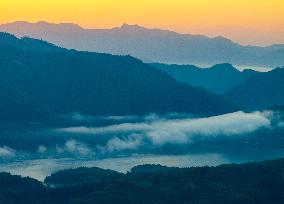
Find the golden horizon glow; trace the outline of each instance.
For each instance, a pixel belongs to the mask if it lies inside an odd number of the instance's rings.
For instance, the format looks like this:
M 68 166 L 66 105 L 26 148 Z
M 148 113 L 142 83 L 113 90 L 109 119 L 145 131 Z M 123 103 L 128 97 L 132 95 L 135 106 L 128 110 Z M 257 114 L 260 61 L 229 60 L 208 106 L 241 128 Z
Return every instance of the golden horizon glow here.
M 148 27 L 153 27 L 169 29 L 184 33 L 205 28 L 225 26 L 249 28 L 258 30 L 264 33 L 282 31 L 284 30 L 284 0 L 240 0 L 236 1 L 218 0 L 142 0 L 75 0 L 1 0 L 0 7 L 0 24 L 17 21 L 26 21 L 31 22 L 44 21 L 56 23 L 69 22 L 78 24 L 85 28 L 107 28 L 116 27 L 124 23 L 137 24 Z

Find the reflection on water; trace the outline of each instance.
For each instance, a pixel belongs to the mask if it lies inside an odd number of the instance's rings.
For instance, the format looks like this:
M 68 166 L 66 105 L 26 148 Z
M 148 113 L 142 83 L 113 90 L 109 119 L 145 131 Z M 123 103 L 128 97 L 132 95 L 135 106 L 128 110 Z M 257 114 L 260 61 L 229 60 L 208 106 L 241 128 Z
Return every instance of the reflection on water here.
M 51 159 L 29 160 L 19 161 L 10 163 L 6 163 L 0 164 L 0 172 L 4 171 L 16 175 L 27 176 L 43 181 L 45 177 L 49 175 L 54 172 L 65 169 L 80 167 L 99 167 L 105 169 L 110 169 L 125 173 L 135 166 L 145 164 L 159 164 L 171 167 L 184 167 L 207 166 L 216 166 L 222 164 L 228 163 L 232 162 L 226 159 L 222 155 L 216 154 L 201 154 L 199 155 L 179 155 L 171 156 L 173 155 L 155 156 L 157 155 L 135 156 L 97 160 L 89 160 L 67 159 Z

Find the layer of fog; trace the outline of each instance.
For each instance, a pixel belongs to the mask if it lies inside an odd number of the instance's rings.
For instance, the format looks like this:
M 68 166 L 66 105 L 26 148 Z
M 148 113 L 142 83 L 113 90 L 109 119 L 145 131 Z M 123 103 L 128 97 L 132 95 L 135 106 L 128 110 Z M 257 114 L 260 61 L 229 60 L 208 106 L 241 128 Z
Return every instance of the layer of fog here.
M 16 155 L 16 151 L 13 149 L 9 147 L 5 146 L 1 147 L 0 148 L 0 158 L 10 158 L 15 156 Z
M 205 144 L 209 141 L 218 141 L 223 140 L 232 141 L 245 136 L 249 137 L 260 130 L 272 130 L 276 127 L 279 128 L 283 127 L 283 122 L 278 115 L 270 111 L 256 112 L 250 113 L 238 112 L 206 118 L 194 118 L 187 115 L 179 114 L 170 114 L 162 116 L 153 114 L 142 117 L 134 116 L 111 116 L 103 117 L 85 116 L 78 113 L 73 113 L 65 117 L 72 121 L 80 121 L 89 126 L 79 126 L 59 128 L 54 129 L 50 128 L 44 128 L 35 133 L 31 129 L 25 134 L 22 130 L 14 139 L 10 139 L 10 135 L 7 136 L 14 146 L 10 146 L 7 143 L 0 141 L 0 159 L 11 159 L 19 155 L 23 156 L 32 153 L 41 157 L 59 156 L 88 157 L 92 157 L 101 155 L 112 154 L 112 156 L 128 153 L 134 154 L 139 153 L 147 154 L 154 150 L 164 149 L 165 152 L 165 147 L 170 145 L 171 149 L 178 149 L 182 146 L 189 145 L 192 150 L 197 143 Z M 105 126 L 98 120 L 108 121 Z M 19 149 L 26 144 L 26 149 Z M 18 142 L 23 144 L 16 144 Z
M 217 154 L 204 154 L 200 155 L 183 155 L 173 156 L 175 155 L 167 156 L 147 155 L 133 156 L 127 157 L 96 160 L 64 159 L 50 159 L 28 160 L 20 162 L 12 162 L 8 164 L 0 164 L 0 171 L 10 172 L 11 174 L 34 178 L 40 181 L 43 181 L 45 177 L 55 172 L 66 169 L 81 167 L 97 167 L 105 169 L 111 169 L 116 171 L 125 173 L 133 167 L 138 165 L 149 164 L 160 164 L 165 166 L 174 167 L 182 167 L 211 166 L 215 166 L 232 162 Z
M 67 121 L 63 127 L 33 127 L 25 129 L 21 127 L 18 131 L 14 131 L 15 127 L 7 128 L 8 132 L 2 131 L 0 139 L 0 172 L 5 171 L 41 179 L 52 172 L 63 169 L 84 166 L 96 166 L 125 172 L 135 165 L 150 163 L 157 163 L 170 166 L 218 165 L 224 163 L 258 161 L 256 160 L 274 159 L 284 157 L 284 128 L 283 115 L 277 112 L 265 111 L 249 113 L 239 112 L 206 118 L 198 118 L 183 114 L 172 114 L 160 115 L 152 114 L 144 116 L 85 116 L 79 113 L 72 113 L 62 117 Z
M 147 141 L 154 145 L 175 144 L 185 144 L 193 142 L 194 137 L 206 137 L 229 136 L 251 133 L 261 128 L 268 128 L 272 125 L 270 120 L 273 116 L 273 112 L 257 112 L 251 113 L 238 112 L 207 118 L 201 118 L 167 119 L 159 118 L 155 120 L 136 123 L 125 123 L 101 127 L 71 127 L 59 129 L 56 131 L 67 133 L 73 133 L 93 136 L 107 134 L 115 135 L 112 139 L 110 139 L 106 145 L 107 151 L 130 149 L 136 149 L 146 141 Z M 115 136 L 119 134 L 128 135 L 122 139 Z

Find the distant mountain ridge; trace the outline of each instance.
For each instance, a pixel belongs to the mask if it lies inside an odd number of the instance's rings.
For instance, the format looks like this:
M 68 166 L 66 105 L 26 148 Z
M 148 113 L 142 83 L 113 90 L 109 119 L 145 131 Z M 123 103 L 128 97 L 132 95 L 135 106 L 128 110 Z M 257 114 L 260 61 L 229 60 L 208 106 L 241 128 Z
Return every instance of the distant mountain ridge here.
M 12 33 L 20 37 L 25 36 L 29 36 L 33 38 L 42 39 L 63 47 L 86 51 L 91 51 L 123 55 L 131 55 L 147 62 L 157 62 L 171 64 L 207 64 L 211 65 L 225 62 L 238 65 L 263 66 L 275 67 L 284 65 L 284 52 L 283 45 L 275 45 L 266 47 L 248 46 L 242 46 L 228 39 L 221 37 L 211 38 L 199 35 L 181 34 L 171 31 L 156 29 L 149 29 L 136 25 L 123 24 L 125 25 L 111 29 L 84 29 L 75 24 L 53 24 L 45 22 L 32 23 L 22 22 L 17 22 L 13 23 L 0 25 L 0 31 Z
M 199 86 L 217 94 L 221 94 L 230 101 L 245 110 L 250 111 L 269 109 L 274 107 L 278 107 L 284 104 L 284 68 L 277 68 L 271 71 L 265 72 L 259 72 L 247 69 L 247 70 L 240 71 L 230 64 L 218 64 L 208 68 L 201 68 L 191 65 L 177 65 L 155 64 L 150 64 L 153 66 L 164 71 L 180 82 L 186 83 L 193 86 Z
M 233 88 L 224 94 L 226 98 L 243 108 L 247 110 L 253 110 L 268 109 L 274 107 L 281 107 L 284 103 L 284 67 L 282 68 L 278 68 L 273 70 L 269 72 L 259 73 L 253 76 L 243 83 Z
M 126 115 L 155 113 L 180 112 L 201 115 L 213 115 L 236 111 L 238 109 L 220 97 L 202 89 L 179 83 L 162 71 L 152 67 L 130 56 L 118 56 L 71 50 L 64 49 L 43 41 L 27 38 L 19 39 L 7 33 L 0 33 L 0 120 L 34 121 L 54 119 L 55 116 L 76 112 L 88 115 Z
M 164 71 L 180 82 L 183 82 L 195 86 L 199 86 L 205 88 L 210 91 L 219 94 L 225 93 L 227 91 L 239 85 L 244 82 L 252 76 L 258 72 L 251 70 L 245 70 L 241 72 L 230 64 L 218 64 L 208 68 L 200 68 L 193 65 L 172 65 L 160 64 L 156 63 L 151 65 Z

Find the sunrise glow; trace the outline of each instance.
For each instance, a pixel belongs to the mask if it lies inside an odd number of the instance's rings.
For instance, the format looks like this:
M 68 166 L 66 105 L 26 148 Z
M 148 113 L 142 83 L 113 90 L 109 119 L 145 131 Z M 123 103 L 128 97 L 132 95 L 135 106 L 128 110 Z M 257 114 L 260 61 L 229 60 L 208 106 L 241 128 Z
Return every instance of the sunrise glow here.
M 42 20 L 50 22 L 72 22 L 88 28 L 105 28 L 117 26 L 123 23 L 138 24 L 145 26 L 173 29 L 180 32 L 186 32 L 195 29 L 218 26 L 238 26 L 261 29 L 262 31 L 282 29 L 284 25 L 284 0 L 272 0 L 268 1 L 260 0 L 240 0 L 236 1 L 218 0 L 202 0 L 198 1 L 186 0 L 164 1 L 166 0 L 141 0 L 137 1 L 129 0 L 83 0 L 79 1 L 75 0 L 28 0 L 24 1 L 20 0 L 2 0 L 0 8 L 0 23 L 13 22 L 13 21 L 22 20 L 33 22 Z

